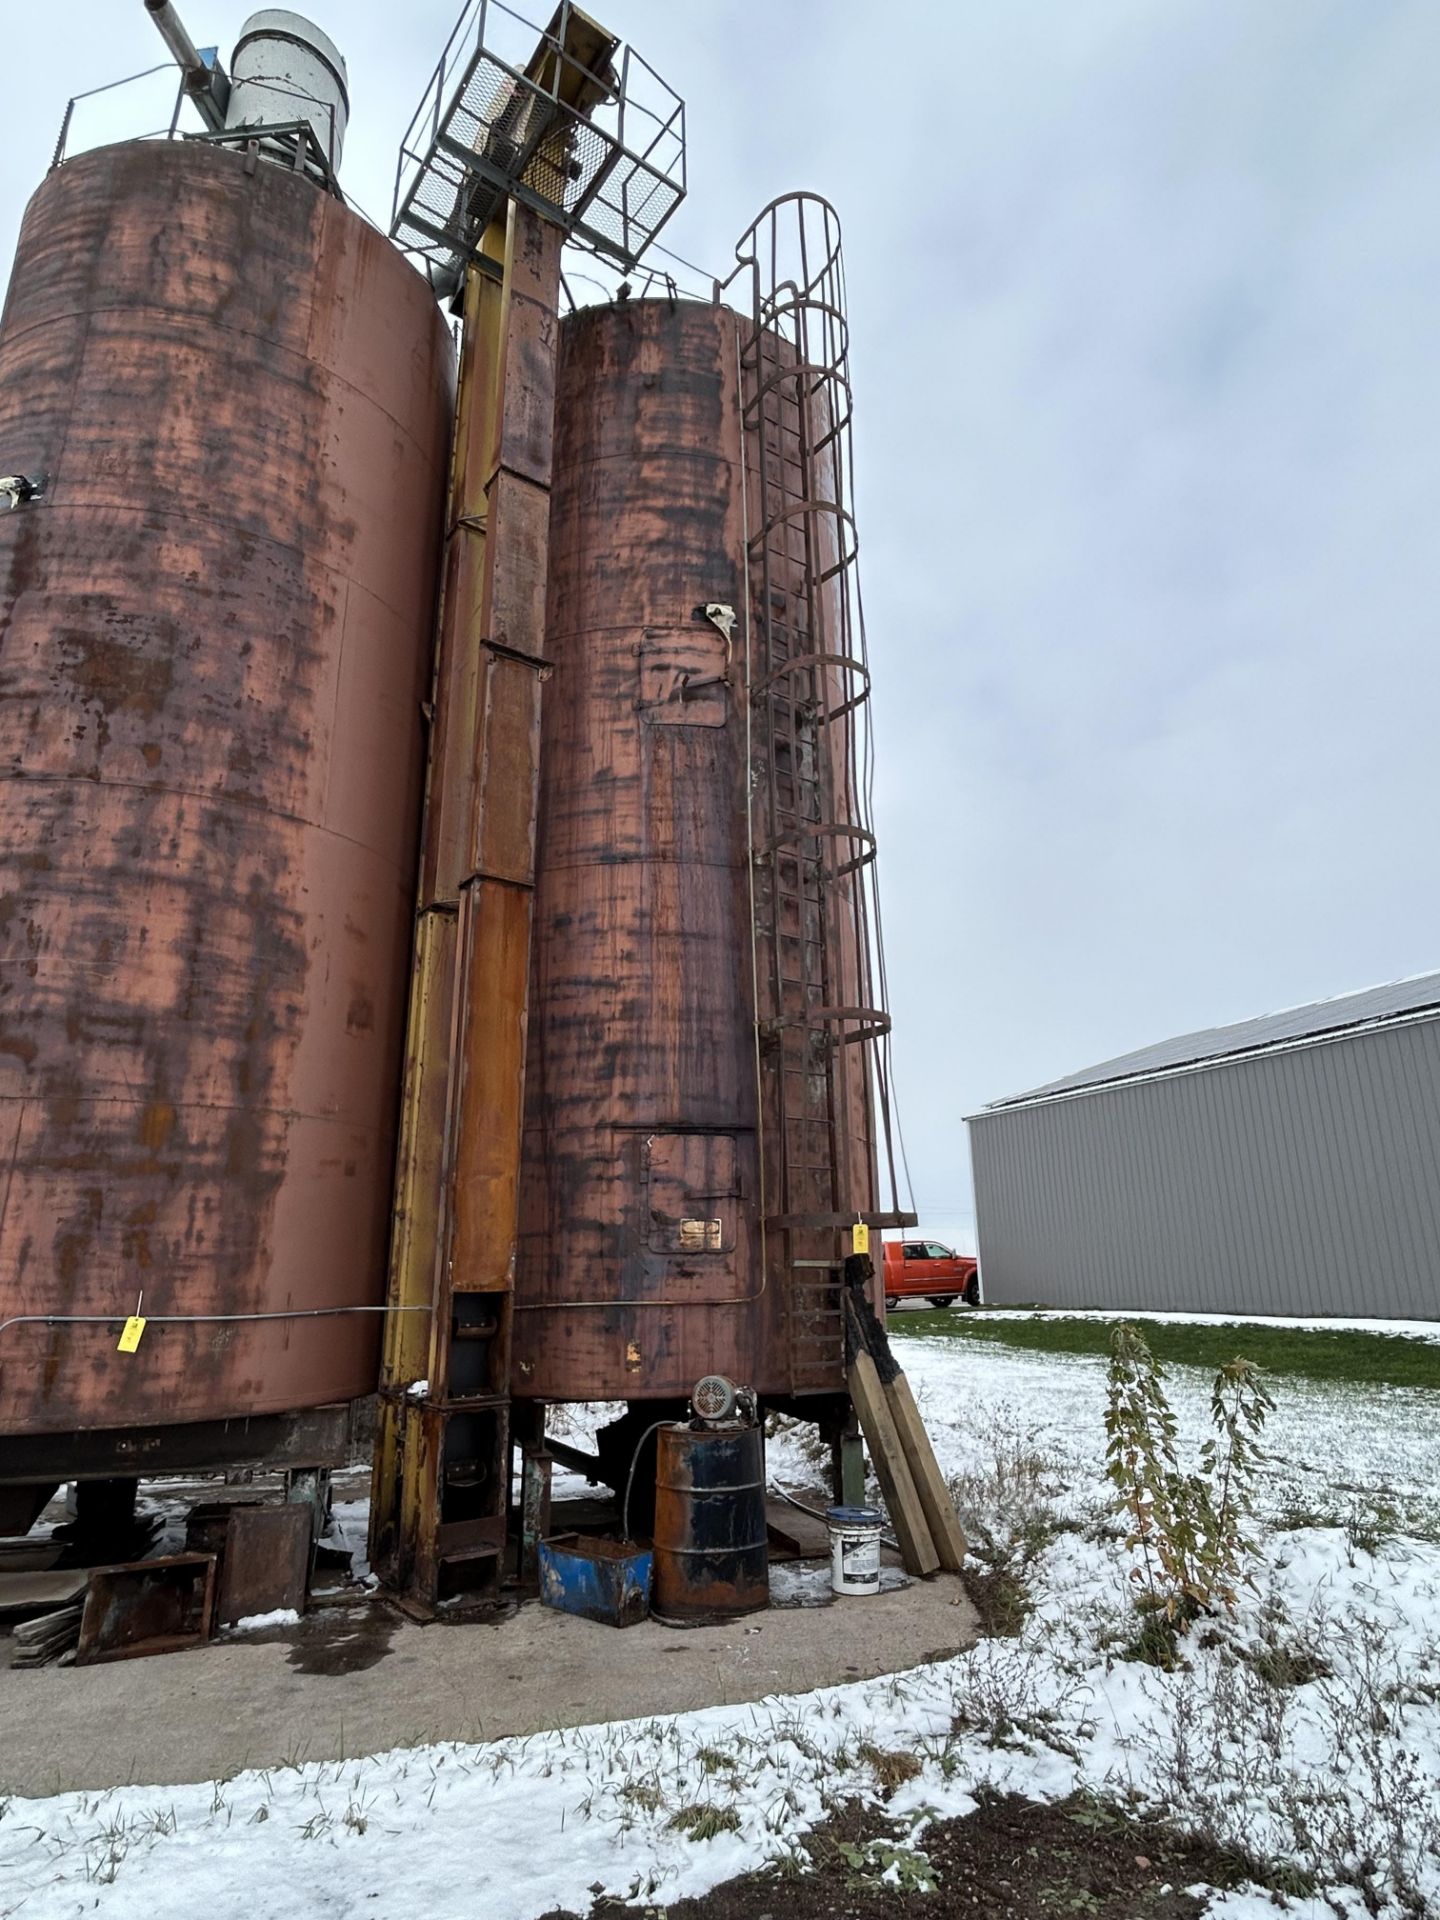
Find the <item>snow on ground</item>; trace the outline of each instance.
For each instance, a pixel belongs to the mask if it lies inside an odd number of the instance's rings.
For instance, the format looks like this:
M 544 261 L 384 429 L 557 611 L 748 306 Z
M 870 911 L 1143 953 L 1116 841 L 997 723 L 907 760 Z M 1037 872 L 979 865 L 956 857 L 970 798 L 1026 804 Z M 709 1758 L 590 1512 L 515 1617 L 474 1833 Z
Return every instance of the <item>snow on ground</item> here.
M 1440 1320 L 1425 1320 L 1328 1317 L 1299 1317 L 1156 1310 L 1137 1308 L 1126 1311 L 1125 1317 L 1138 1321 L 1215 1326 L 1252 1326 L 1275 1329 L 1360 1332 L 1380 1336 L 1405 1337 L 1440 1343 Z M 1113 1321 L 1120 1316 L 1116 1309 L 1013 1307 L 998 1304 L 987 1310 L 996 1317 Z
M 298 1625 L 301 1616 L 295 1608 L 273 1610 L 241 1617 L 226 1631 L 235 1635 L 262 1631 L 274 1628 Z
M 1035 1608 L 1018 1638 L 986 1640 L 968 1654 L 880 1680 L 666 1718 L 244 1774 L 224 1783 L 13 1800 L 0 1814 L 0 1914 L 39 1920 L 94 1913 L 106 1920 L 366 1915 L 529 1920 L 558 1904 L 585 1913 L 596 1888 L 651 1904 L 696 1892 L 794 1849 L 837 1797 L 881 1797 L 869 1755 L 901 1748 L 924 1763 L 887 1803 L 922 1851 L 927 1820 L 970 1811 L 981 1783 L 1049 1799 L 1086 1787 L 1163 1807 L 1285 1868 L 1302 1920 L 1365 1912 L 1357 1880 L 1388 1917 L 1440 1909 L 1440 1516 L 1440 1399 L 1422 1392 L 1281 1381 L 1266 1440 L 1274 1456 L 1260 1488 L 1263 1550 L 1255 1594 L 1245 1593 L 1237 1617 L 1189 1635 L 1185 1667 L 1167 1673 L 1129 1656 L 1135 1629 L 1123 1543 L 1102 1512 L 1104 1362 L 929 1340 L 896 1342 L 945 1464 L 991 1553 L 1025 1566 Z M 1184 1451 L 1207 1427 L 1208 1380 L 1179 1368 L 1169 1378 Z M 788 1484 L 814 1483 L 814 1463 L 791 1434 L 772 1443 L 771 1473 Z M 1275 1909 L 1261 1892 L 1213 1897 L 1213 1920 L 1253 1920 Z
M 1432 1390 L 1316 1381 L 1287 1376 L 1276 1384 L 1276 1406 L 1264 1433 L 1269 1466 L 1260 1489 L 1263 1518 L 1289 1527 L 1303 1514 L 1324 1515 L 1331 1525 L 1360 1524 L 1388 1511 L 1422 1533 L 1440 1531 L 1440 1398 Z M 942 1463 L 951 1475 L 993 1457 L 1003 1438 L 1049 1457 L 1063 1486 L 1056 1500 L 1077 1521 L 1092 1509 L 1103 1466 L 1106 1361 L 1100 1357 L 1028 1353 L 960 1339 L 953 1342 L 933 1338 L 895 1341 Z M 1209 1429 L 1210 1375 L 1198 1368 L 1169 1368 L 1168 1385 L 1183 1447 L 1192 1458 Z

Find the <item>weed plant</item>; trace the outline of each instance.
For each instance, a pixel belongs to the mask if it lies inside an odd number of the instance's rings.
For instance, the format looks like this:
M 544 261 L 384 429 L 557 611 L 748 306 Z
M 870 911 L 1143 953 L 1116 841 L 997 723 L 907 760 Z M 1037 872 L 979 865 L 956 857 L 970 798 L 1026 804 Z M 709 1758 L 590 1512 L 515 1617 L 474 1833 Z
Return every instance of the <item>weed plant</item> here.
M 1166 1665 L 1171 1634 L 1221 1606 L 1233 1612 L 1241 1584 L 1254 1584 L 1250 1568 L 1259 1548 L 1250 1531 L 1255 1476 L 1264 1458 L 1258 1440 L 1274 1402 L 1253 1362 L 1238 1357 L 1223 1364 L 1214 1379 L 1210 1406 L 1214 1431 L 1202 1446 L 1197 1467 L 1183 1471 L 1178 1458 L 1176 1421 L 1164 1388 L 1165 1373 L 1142 1334 L 1123 1321 L 1112 1330 L 1108 1382 L 1106 1471 L 1113 1493 L 1113 1510 L 1127 1524 L 1126 1549 L 1140 1556 L 1130 1573 L 1142 1616 L 1141 1655 Z

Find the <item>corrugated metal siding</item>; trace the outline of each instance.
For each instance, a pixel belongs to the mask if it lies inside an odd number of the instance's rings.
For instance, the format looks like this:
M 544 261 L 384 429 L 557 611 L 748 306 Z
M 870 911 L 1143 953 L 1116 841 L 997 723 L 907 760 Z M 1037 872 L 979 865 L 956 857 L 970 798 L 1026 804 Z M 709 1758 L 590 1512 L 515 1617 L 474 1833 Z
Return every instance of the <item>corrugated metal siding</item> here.
M 990 1110 L 970 1121 L 981 1270 L 986 1299 L 1098 1307 L 1440 1318 L 1440 1020 L 1397 1026 L 1034 1107 Z

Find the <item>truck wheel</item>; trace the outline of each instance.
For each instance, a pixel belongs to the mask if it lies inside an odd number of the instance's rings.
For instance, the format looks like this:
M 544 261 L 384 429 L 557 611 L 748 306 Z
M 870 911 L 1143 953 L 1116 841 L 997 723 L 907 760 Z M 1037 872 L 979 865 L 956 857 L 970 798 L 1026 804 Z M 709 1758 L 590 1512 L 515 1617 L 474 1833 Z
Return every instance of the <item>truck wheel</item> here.
M 981 1306 L 981 1295 L 978 1274 L 972 1275 L 964 1291 L 964 1299 L 966 1306 L 975 1307 Z
M 944 1294 L 930 1297 L 930 1304 L 937 1309 L 945 1309 L 952 1306 L 957 1296 L 953 1294 Z
M 887 1312 L 895 1310 L 898 1306 L 899 1302 L 897 1298 L 886 1297 L 884 1304 Z

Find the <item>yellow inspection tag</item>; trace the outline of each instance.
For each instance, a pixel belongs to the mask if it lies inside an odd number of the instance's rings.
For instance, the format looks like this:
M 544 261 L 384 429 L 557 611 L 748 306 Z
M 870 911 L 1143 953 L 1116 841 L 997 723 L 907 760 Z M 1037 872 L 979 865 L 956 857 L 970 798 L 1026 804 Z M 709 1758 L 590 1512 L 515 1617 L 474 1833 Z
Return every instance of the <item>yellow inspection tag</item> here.
M 857 1255 L 869 1253 L 869 1229 L 867 1224 L 861 1221 L 857 1221 L 852 1230 L 852 1252 Z
M 138 1348 L 147 1323 L 145 1317 L 131 1316 L 126 1321 L 118 1342 L 117 1350 L 124 1353 L 134 1353 Z

